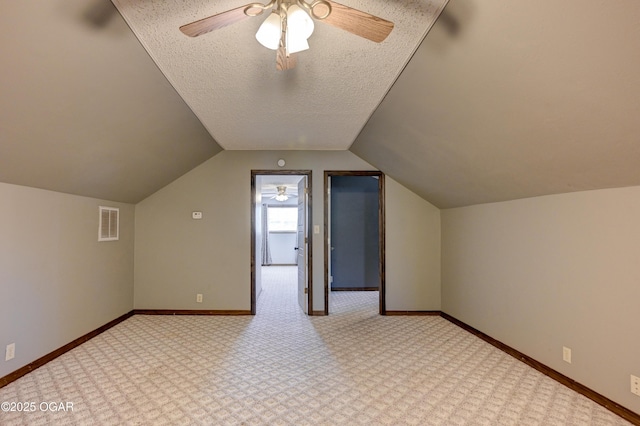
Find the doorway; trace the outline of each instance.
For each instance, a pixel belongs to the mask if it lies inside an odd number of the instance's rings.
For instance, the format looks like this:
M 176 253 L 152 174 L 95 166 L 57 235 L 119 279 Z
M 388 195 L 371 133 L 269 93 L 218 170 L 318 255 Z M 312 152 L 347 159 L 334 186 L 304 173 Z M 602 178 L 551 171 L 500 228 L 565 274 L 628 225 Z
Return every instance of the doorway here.
M 330 295 L 332 291 L 379 291 L 378 310 L 380 315 L 386 315 L 385 292 L 385 217 L 384 194 L 384 173 L 377 171 L 324 171 L 324 219 L 325 227 L 324 250 L 325 254 L 324 277 L 325 315 L 329 314 Z
M 261 273 L 263 265 L 294 265 L 297 269 L 297 297 L 299 306 L 304 313 L 310 315 L 312 311 L 312 286 L 311 197 L 311 170 L 251 170 L 251 313 L 255 316 L 257 303 L 262 287 Z

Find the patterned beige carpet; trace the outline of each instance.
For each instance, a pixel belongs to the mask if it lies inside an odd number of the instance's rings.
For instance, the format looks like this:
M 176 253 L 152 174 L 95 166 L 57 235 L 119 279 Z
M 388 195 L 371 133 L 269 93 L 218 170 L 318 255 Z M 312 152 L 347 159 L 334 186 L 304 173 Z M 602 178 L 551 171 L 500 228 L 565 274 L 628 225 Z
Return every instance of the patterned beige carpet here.
M 265 267 L 264 291 L 258 302 L 258 313 L 255 317 L 151 316 L 137 315 L 0 390 L 0 401 L 37 403 L 35 412 L 0 412 L 0 425 L 74 425 L 79 424 L 136 425 L 405 425 L 629 425 L 624 420 L 439 317 L 382 317 L 377 315 L 377 292 L 338 292 L 332 295 L 331 316 L 305 318 L 296 305 L 295 268 Z M 40 403 L 73 403 L 73 411 L 51 411 Z

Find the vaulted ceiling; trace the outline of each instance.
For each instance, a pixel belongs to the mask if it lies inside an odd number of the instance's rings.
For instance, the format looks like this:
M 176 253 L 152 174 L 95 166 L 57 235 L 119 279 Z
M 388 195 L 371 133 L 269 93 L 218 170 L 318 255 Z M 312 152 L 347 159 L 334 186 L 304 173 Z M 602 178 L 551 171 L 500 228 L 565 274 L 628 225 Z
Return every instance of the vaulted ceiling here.
M 161 70 L 220 145 L 226 149 L 322 149 L 347 150 L 367 120 L 389 89 L 437 17 L 446 0 L 419 1 L 351 0 L 348 5 L 394 22 L 395 28 L 383 43 L 378 44 L 317 21 L 314 32 L 309 41 L 310 49 L 297 54 L 297 66 L 294 70 L 276 71 L 276 53 L 257 43 L 255 35 L 266 14 L 239 22 L 194 38 L 188 37 L 178 30 L 180 26 L 246 4 L 241 0 L 188 0 L 168 2 L 164 0 L 113 0 L 117 7 Z
M 180 25 L 244 4 L 235 0 L 114 0 L 118 10 L 107 0 L 25 0 L 0 2 L 0 52 L 5 67 L 0 86 L 0 181 L 119 201 L 137 202 L 224 149 L 349 149 L 440 208 L 445 208 L 548 194 L 640 184 L 640 1 L 622 0 L 613 3 L 596 0 L 537 1 L 459 0 L 445 0 L 423 1 L 341 0 L 345 4 L 395 22 L 395 27 L 386 41 L 376 44 L 319 22 L 309 42 L 312 48 L 298 55 L 298 66 L 291 71 L 275 71 L 275 53 L 260 46 L 253 37 L 263 18 L 252 18 L 193 39 L 177 31 Z
M 541 0 L 537 1 L 451 0 L 443 16 L 426 38 L 403 73 L 352 146 L 351 150 L 441 208 L 452 207 L 585 190 L 640 185 L 640 2 L 633 0 L 610 2 L 595 0 Z
M 151 60 L 109 0 L 92 0 L 0 1 L 0 56 L 3 62 L 0 92 L 0 181 L 116 201 L 137 202 L 222 150 Z

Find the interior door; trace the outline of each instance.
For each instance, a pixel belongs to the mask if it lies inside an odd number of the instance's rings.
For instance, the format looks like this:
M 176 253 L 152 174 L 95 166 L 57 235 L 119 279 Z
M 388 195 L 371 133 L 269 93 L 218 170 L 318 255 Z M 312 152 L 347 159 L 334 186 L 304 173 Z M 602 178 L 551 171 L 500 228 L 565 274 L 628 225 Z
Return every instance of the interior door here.
M 299 304 L 304 313 L 308 314 L 308 301 L 307 270 L 308 256 L 307 213 L 307 178 L 305 175 L 298 183 L 298 205 L 297 240 L 297 259 L 298 281 L 298 298 Z

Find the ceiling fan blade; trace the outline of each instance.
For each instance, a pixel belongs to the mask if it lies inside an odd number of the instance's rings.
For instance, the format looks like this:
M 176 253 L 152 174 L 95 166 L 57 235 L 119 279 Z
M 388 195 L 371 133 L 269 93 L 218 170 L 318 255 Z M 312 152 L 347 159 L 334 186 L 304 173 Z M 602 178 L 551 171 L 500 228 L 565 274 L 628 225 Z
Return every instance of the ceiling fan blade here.
M 295 54 L 286 55 L 286 51 L 284 46 L 280 46 L 277 50 L 276 59 L 276 70 L 281 71 L 295 68 L 297 62 L 297 58 Z
M 180 30 L 186 35 L 192 37 L 196 37 L 238 22 L 249 17 L 245 12 L 245 10 L 252 5 L 246 5 L 233 9 L 195 21 L 180 27 Z
M 320 21 L 375 42 L 379 43 L 386 39 L 394 27 L 393 23 L 362 11 L 348 7 L 332 1 L 327 1 L 331 6 L 331 13 L 325 18 Z

